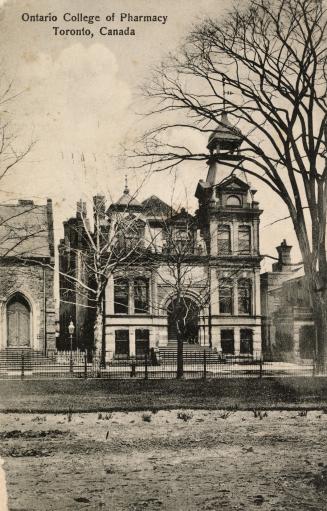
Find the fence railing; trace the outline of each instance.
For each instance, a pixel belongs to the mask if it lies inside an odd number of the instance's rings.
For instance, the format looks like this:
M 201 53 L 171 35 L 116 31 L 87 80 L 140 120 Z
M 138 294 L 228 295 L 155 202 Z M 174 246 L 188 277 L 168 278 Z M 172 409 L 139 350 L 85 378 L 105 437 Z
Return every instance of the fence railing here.
M 145 379 L 171 379 L 176 377 L 177 369 L 177 362 L 176 358 L 160 360 L 155 363 L 151 357 L 145 356 L 140 359 L 115 359 L 105 363 L 96 357 L 91 358 L 87 352 L 76 351 L 70 352 L 57 352 L 48 357 L 41 353 L 28 351 L 0 351 L 0 379 L 82 378 L 101 378 L 124 379 L 134 378 Z M 296 362 L 265 361 L 260 352 L 252 355 L 228 356 L 213 356 L 212 352 L 203 349 L 203 353 L 188 353 L 183 362 L 184 378 L 197 379 L 243 377 L 259 378 L 293 376 L 318 376 L 321 372 L 321 364 L 319 365 L 312 360 L 300 360 Z

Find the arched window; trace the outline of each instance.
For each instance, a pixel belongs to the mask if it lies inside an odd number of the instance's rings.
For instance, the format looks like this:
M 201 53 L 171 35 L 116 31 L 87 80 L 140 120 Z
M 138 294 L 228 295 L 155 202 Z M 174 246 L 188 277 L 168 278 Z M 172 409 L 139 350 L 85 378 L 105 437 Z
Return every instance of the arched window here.
M 244 278 L 246 279 L 240 279 L 238 282 L 238 310 L 239 314 L 244 314 L 249 315 L 251 314 L 252 302 L 251 298 L 252 292 L 252 288 L 251 281 L 252 280 Z
M 240 207 L 241 205 L 241 199 L 240 197 L 235 195 L 232 195 L 227 198 L 226 205 L 232 207 Z
M 114 314 L 128 314 L 129 292 L 129 284 L 127 279 L 117 278 L 114 283 Z
M 230 226 L 228 225 L 219 225 L 218 228 L 218 255 L 221 254 L 231 253 L 231 233 Z
M 141 278 L 135 278 L 134 281 L 134 312 L 137 314 L 142 314 L 149 312 L 149 283 L 147 279 Z
M 225 279 L 220 282 L 219 283 L 219 310 L 221 314 L 232 314 L 233 312 L 233 281 L 230 279 Z
M 7 305 L 7 343 L 8 347 L 30 347 L 30 316 L 31 311 L 28 303 L 24 296 L 17 292 L 10 300 Z
M 239 254 L 250 253 L 251 251 L 251 227 L 247 225 L 240 225 L 238 231 L 238 250 Z

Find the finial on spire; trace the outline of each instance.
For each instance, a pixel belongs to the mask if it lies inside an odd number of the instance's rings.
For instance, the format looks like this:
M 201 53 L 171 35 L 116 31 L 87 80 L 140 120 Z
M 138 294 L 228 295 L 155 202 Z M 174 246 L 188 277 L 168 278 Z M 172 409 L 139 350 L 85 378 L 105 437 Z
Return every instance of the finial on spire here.
M 129 190 L 128 186 L 127 175 L 125 175 L 125 183 L 124 194 L 129 194 Z

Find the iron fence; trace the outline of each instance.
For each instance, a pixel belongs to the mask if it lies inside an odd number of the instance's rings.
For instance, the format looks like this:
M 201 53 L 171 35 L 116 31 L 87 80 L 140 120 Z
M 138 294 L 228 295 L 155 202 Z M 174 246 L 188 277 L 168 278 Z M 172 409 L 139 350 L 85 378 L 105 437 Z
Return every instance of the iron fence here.
M 176 377 L 177 369 L 177 361 L 176 357 L 154 361 L 150 357 L 122 359 L 114 359 L 105 363 L 96 357 L 92 357 L 86 352 L 75 351 L 71 352 L 59 352 L 46 356 L 41 353 L 28 351 L 1 351 L 0 356 L 0 379 L 41 379 L 64 378 L 98 378 L 127 379 L 131 378 L 148 379 L 171 379 Z M 269 361 L 264 359 L 260 353 L 250 355 L 234 356 L 213 356 L 211 351 L 202 350 L 203 352 L 189 353 L 184 357 L 183 366 L 184 378 L 191 379 L 230 378 L 234 377 L 255 378 L 294 376 L 318 376 L 317 364 L 311 359 L 289 362 Z

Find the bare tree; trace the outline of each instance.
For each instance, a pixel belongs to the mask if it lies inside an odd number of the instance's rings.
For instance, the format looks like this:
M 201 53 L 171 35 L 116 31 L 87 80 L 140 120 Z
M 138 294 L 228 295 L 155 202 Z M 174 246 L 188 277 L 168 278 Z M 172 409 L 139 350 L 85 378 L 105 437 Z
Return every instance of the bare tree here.
M 138 231 L 139 227 L 137 217 L 129 214 L 129 205 L 135 199 L 126 193 L 126 204 L 108 217 L 105 210 L 105 197 L 100 195 L 95 196 L 93 202 L 93 226 L 87 216 L 86 205 L 83 201 L 79 201 L 79 207 L 76 218 L 70 227 L 72 234 L 71 239 L 62 240 L 59 247 L 60 263 L 59 267 L 61 299 L 62 303 L 76 304 L 82 308 L 93 310 L 91 317 L 94 322 L 93 326 L 95 355 L 104 361 L 104 339 L 105 292 L 109 278 L 123 265 L 127 272 L 130 266 L 135 264 L 142 255 L 143 249 L 143 240 Z
M 160 238 L 162 243 L 158 243 L 158 239 L 153 238 L 149 247 L 150 249 L 146 264 L 155 276 L 158 285 L 164 288 L 166 296 L 170 297 L 168 309 L 163 311 L 168 315 L 169 321 L 174 327 L 177 343 L 177 378 L 182 378 L 184 373 L 183 347 L 186 341 L 196 342 L 198 334 L 197 322 L 199 314 L 210 304 L 210 280 L 208 272 L 208 259 L 204 244 L 199 236 L 197 218 L 187 213 L 185 209 L 181 207 L 180 211 L 171 210 L 172 215 L 157 217 L 161 227 Z M 191 316 L 195 319 L 194 331 L 189 330 Z M 151 217 L 156 217 L 149 212 Z
M 172 134 L 193 132 L 208 133 L 222 126 L 234 130 L 240 127 L 242 134 L 242 145 L 239 150 L 240 164 L 246 173 L 260 180 L 279 196 L 288 209 L 301 251 L 305 273 L 309 286 L 316 327 L 316 350 L 322 369 L 327 355 L 327 272 L 326 247 L 327 163 L 326 154 L 327 134 L 326 69 L 327 61 L 326 26 L 326 10 L 323 0 L 250 0 L 245 5 L 235 7 L 222 20 L 207 19 L 191 32 L 179 54 L 171 57 L 156 69 L 145 93 L 151 105 L 151 114 L 160 118 L 154 128 L 146 132 L 139 147 L 131 155 L 133 168 L 142 168 L 150 165 L 159 170 L 171 168 L 185 161 L 201 161 L 209 158 L 207 153 L 195 153 L 191 148 L 172 140 Z M 219 148 L 215 151 L 209 146 L 212 161 L 220 162 Z M 230 165 L 232 174 L 235 163 L 223 161 Z

